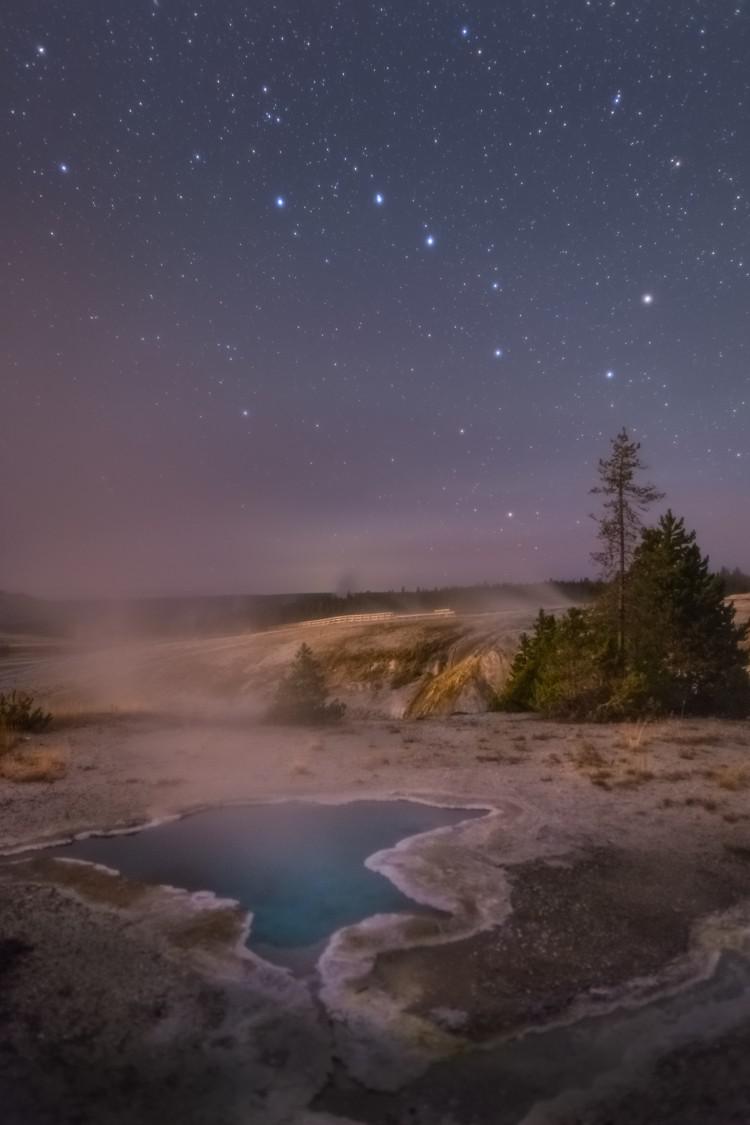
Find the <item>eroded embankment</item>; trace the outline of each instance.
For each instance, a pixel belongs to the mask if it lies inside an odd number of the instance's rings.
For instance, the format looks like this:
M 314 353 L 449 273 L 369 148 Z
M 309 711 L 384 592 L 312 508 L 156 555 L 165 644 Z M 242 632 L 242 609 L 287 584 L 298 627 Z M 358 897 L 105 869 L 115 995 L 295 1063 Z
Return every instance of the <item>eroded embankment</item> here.
M 310 645 L 323 664 L 330 688 L 345 701 L 351 715 L 359 717 L 418 717 L 488 711 L 505 680 L 520 630 L 528 627 L 532 618 L 528 609 L 473 617 L 399 618 L 379 623 L 323 624 L 265 632 L 179 641 L 128 642 L 114 647 L 69 645 L 50 652 L 9 637 L 7 652 L 0 661 L 0 686 L 22 686 L 40 696 L 54 710 L 75 707 L 178 708 L 187 714 L 199 712 L 220 714 L 221 707 L 253 714 L 263 712 L 302 642 Z

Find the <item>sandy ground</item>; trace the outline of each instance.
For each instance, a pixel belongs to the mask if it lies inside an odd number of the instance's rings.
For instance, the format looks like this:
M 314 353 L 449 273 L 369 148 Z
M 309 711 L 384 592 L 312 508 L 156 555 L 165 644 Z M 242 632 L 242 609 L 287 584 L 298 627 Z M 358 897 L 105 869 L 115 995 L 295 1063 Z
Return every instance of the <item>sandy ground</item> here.
M 685 980 L 707 968 L 696 952 L 696 924 L 708 915 L 730 910 L 750 897 L 750 724 L 678 721 L 651 727 L 556 726 L 531 719 L 491 715 L 418 722 L 348 722 L 332 730 L 303 732 L 251 724 L 243 716 L 199 720 L 193 715 L 78 716 L 26 747 L 61 750 L 68 762 L 67 776 L 51 784 L 0 783 L 0 846 L 6 851 L 95 830 L 111 830 L 217 803 L 274 799 L 407 796 L 492 807 L 493 814 L 382 860 L 382 866 L 416 896 L 451 908 L 452 920 L 438 928 L 404 919 L 343 934 L 324 957 L 321 991 L 235 952 L 240 924 L 192 929 L 195 902 L 144 888 L 122 892 L 120 880 L 104 875 L 104 887 L 57 872 L 55 863 L 3 864 L 0 915 L 0 1088 L 7 1122 L 302 1122 L 312 1103 L 316 1120 L 493 1122 L 525 1119 L 543 1088 L 508 1104 L 511 1117 L 497 1115 L 507 1082 L 486 1048 L 535 1028 L 608 1008 L 620 987 L 673 970 Z M 717 1046 L 696 1038 L 682 1098 L 673 1087 L 684 1051 L 657 1049 L 631 1091 L 591 1121 L 681 1121 L 701 1064 L 705 1088 L 719 1105 L 695 1121 L 732 1122 L 735 1102 L 746 1112 L 750 1078 L 744 1063 L 714 1067 Z M 740 1060 L 750 1031 L 750 1013 L 720 1031 L 730 1056 Z M 737 941 L 737 926 L 710 951 Z

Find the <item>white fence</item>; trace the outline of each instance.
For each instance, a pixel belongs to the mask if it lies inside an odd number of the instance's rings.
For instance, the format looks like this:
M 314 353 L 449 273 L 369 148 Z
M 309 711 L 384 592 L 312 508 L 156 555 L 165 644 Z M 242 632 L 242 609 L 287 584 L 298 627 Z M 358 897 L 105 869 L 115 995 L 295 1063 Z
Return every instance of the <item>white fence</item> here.
M 444 608 L 420 613 L 397 613 L 393 611 L 374 613 L 343 615 L 303 621 L 284 627 L 289 629 L 344 624 L 372 623 L 382 621 L 396 620 L 400 621 L 405 619 L 443 617 L 455 615 L 455 611 L 448 608 Z

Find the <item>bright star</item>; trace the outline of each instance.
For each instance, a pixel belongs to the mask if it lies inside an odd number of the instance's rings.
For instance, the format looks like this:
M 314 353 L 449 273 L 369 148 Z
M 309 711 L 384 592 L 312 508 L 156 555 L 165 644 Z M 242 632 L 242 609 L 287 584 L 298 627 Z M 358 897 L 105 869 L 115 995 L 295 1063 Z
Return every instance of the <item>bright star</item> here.
M 498 359 L 502 358 L 504 353 L 502 348 L 496 347 L 494 350 L 494 357 Z
M 644 293 L 641 298 L 641 302 L 645 305 L 651 305 L 654 300 L 653 294 L 649 293 Z
M 615 374 L 613 370 L 609 370 L 605 372 L 605 377 L 609 380 L 613 379 Z
M 277 196 L 275 200 L 275 205 L 278 209 L 282 209 L 285 207 L 286 203 L 285 197 L 281 196 Z
M 377 192 L 374 197 L 374 201 L 377 206 L 382 206 L 384 203 L 384 198 L 383 193 Z
M 61 162 L 58 166 L 60 172 L 64 174 L 69 173 L 69 166 L 66 162 Z
M 36 48 L 36 52 L 38 56 L 42 57 L 46 56 L 46 47 L 42 45 L 38 45 Z
M 495 291 L 499 291 L 501 287 L 500 282 L 496 281 L 492 281 L 492 289 Z
M 432 248 L 435 244 L 435 238 L 432 234 L 428 234 L 425 239 L 425 245 Z
M 461 36 L 466 39 L 469 35 L 469 29 L 466 25 L 461 28 Z

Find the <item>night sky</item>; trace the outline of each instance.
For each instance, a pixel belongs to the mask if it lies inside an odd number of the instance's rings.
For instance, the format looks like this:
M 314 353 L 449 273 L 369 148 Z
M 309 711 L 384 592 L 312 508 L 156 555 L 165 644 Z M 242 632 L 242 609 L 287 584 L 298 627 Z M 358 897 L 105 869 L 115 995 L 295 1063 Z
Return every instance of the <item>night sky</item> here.
M 746 0 L 441 0 L 238 2 L 231 0 L 4 0 L 0 14 L 2 299 L 0 303 L 0 588 L 57 594 L 311 590 L 576 576 L 589 571 L 595 463 L 623 424 L 639 439 L 652 476 L 718 564 L 750 566 L 749 334 L 750 318 L 750 7 Z

